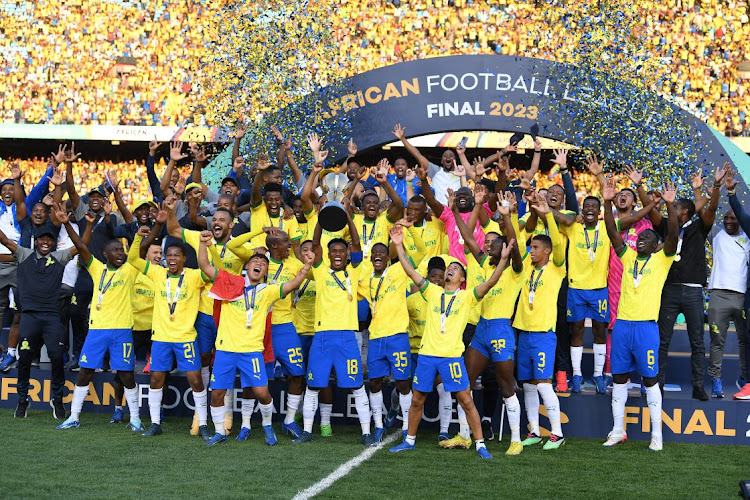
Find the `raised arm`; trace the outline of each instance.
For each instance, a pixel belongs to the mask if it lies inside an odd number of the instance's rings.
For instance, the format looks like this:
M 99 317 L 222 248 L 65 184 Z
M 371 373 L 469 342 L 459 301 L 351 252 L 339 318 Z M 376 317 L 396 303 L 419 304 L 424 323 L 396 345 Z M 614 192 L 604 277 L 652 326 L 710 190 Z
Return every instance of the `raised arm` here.
M 134 218 L 131 212 L 122 198 L 122 193 L 119 186 L 120 182 L 116 174 L 116 171 L 112 169 L 106 172 L 106 178 L 111 186 L 115 202 L 119 211 L 122 216 L 125 223 L 129 223 L 133 222 Z
M 194 161 L 193 168 L 191 175 L 191 181 L 202 185 L 205 192 L 207 188 L 202 182 L 202 170 L 208 162 L 208 157 L 206 154 L 204 146 L 196 145 L 190 149 Z
M 741 228 L 746 234 L 750 234 L 750 215 L 744 211 L 740 202 L 736 195 L 736 187 L 738 182 L 735 178 L 735 172 L 731 169 L 724 178 L 724 184 L 727 191 L 730 206 L 738 220 Z
M 434 215 L 439 218 L 442 214 L 444 207 L 436 198 L 430 186 L 427 173 L 427 168 L 420 165 L 416 168 L 416 173 L 421 182 L 423 195 L 428 205 L 433 212 Z
M 314 254 L 314 258 L 313 265 L 318 266 L 323 260 L 323 250 L 321 246 L 321 239 L 322 229 L 318 218 L 314 229 L 312 242 Z
M 347 145 L 348 149 L 348 153 L 346 158 L 342 164 L 339 168 L 339 174 L 346 174 L 348 170 L 348 165 L 350 160 L 355 157 L 358 151 L 358 147 L 351 137 Z
M 282 287 L 281 293 L 284 297 L 288 295 L 300 287 L 306 278 L 310 270 L 312 262 L 311 260 L 305 260 L 303 266 L 297 274 L 293 279 L 283 284 Z
M 227 244 L 227 249 L 231 251 L 235 255 L 241 259 L 248 260 L 254 253 L 254 249 L 247 249 L 244 245 L 256 237 L 264 233 L 271 234 L 279 229 L 275 228 L 263 228 L 261 229 L 256 229 L 241 235 L 237 237 L 231 238 Z
M 302 207 L 304 213 L 310 213 L 314 208 L 312 197 L 314 191 L 318 180 L 319 175 L 323 168 L 322 161 L 319 163 L 316 159 L 314 164 L 306 181 L 300 196 Z
M 13 241 L 7 238 L 4 232 L 0 231 L 0 244 L 6 247 L 13 254 L 17 253 L 18 246 L 18 242 Z M 8 258 L 12 259 L 11 257 Z
M 142 273 L 146 270 L 147 262 L 141 255 L 141 246 L 143 238 L 149 235 L 149 228 L 144 226 L 139 229 L 129 250 L 127 261 Z M 154 232 L 152 228 L 150 232 Z
M 516 241 L 512 239 L 505 243 L 504 242 L 501 254 L 501 258 L 496 268 L 493 272 L 489 279 L 475 287 L 474 292 L 477 298 L 481 299 L 496 285 L 504 269 L 506 268 L 513 244 L 514 246 Z
M 232 165 L 239 156 L 239 152 L 242 139 L 246 134 L 248 130 L 248 125 L 243 123 L 240 118 L 235 129 L 232 153 Z
M 626 166 L 623 171 L 631 181 L 637 192 L 639 200 L 644 207 L 650 205 L 652 201 L 654 201 L 654 206 L 647 214 L 651 223 L 655 227 L 659 225 L 662 220 L 662 216 L 659 210 L 659 201 L 661 200 L 652 200 L 652 198 L 643 186 L 642 182 L 643 178 L 643 170 L 638 170 L 631 166 Z
M 177 141 L 170 143 L 170 158 L 160 184 L 160 188 L 163 194 L 165 194 L 169 192 L 171 176 L 177 162 L 187 157 L 188 155 L 181 152 L 183 144 L 182 142 Z
M 604 211 L 604 219 L 606 228 L 611 244 L 617 255 L 621 255 L 625 245 L 622 237 L 617 227 L 613 212 L 612 203 L 615 197 L 615 188 L 612 180 L 603 179 L 603 183 L 600 182 L 602 192 Z
M 412 155 L 416 160 L 419 166 L 424 169 L 427 170 L 429 166 L 429 162 L 426 157 L 423 156 L 418 149 L 409 143 L 405 136 L 405 128 L 400 125 L 401 124 L 396 124 L 393 131 L 394 136 L 399 140 L 400 140 L 410 155 Z
M 387 159 L 383 159 L 378 163 L 375 177 L 381 187 L 392 201 L 387 213 L 387 217 L 389 221 L 394 222 L 401 219 L 404 213 L 404 208 L 403 201 L 388 180 L 387 176 L 389 168 L 389 163 Z
M 259 155 L 257 159 L 256 168 L 256 173 L 253 184 L 250 203 L 252 208 L 259 206 L 262 202 L 262 197 L 261 193 L 263 176 L 265 175 L 265 171 L 269 168 L 270 164 L 264 155 Z
M 140 250 L 140 257 L 145 259 L 148 250 L 152 244 L 154 244 L 161 233 L 167 218 L 167 210 L 164 202 L 163 201 L 157 214 L 154 225 L 148 233 L 144 240 L 142 242 Z M 143 226 L 147 232 L 149 227 Z
M 59 147 L 58 153 L 54 155 L 55 161 L 59 164 L 65 163 L 66 173 L 66 186 L 72 209 L 75 211 L 78 207 L 80 203 L 80 197 L 75 185 L 75 180 L 73 172 L 73 163 L 80 155 L 80 153 L 76 154 L 73 150 L 67 151 L 65 145 Z
M 668 227 L 663 249 L 666 255 L 674 255 L 676 254 L 680 228 L 676 213 L 674 209 L 674 202 L 676 198 L 677 191 L 673 183 L 667 182 L 663 191 L 662 197 L 667 207 L 668 217 Z M 725 164 L 724 169 L 729 167 Z
M 473 231 L 462 219 L 455 204 L 454 198 L 454 194 L 450 191 L 448 200 L 454 219 L 466 246 L 478 262 L 482 259 L 483 251 L 479 246 L 474 237 Z M 483 207 L 475 205 L 474 210 L 484 210 Z
M 533 179 L 539 170 L 540 163 L 541 159 L 541 143 L 537 137 L 534 141 L 534 153 L 532 159 L 531 165 L 529 169 L 525 174 L 525 175 L 529 180 Z
M 208 247 L 213 246 L 213 239 L 210 231 L 202 231 L 200 234 L 200 241 L 198 255 L 198 263 L 203 274 L 213 281 L 218 274 L 218 270 L 210 262 L 208 256 Z
M 19 163 L 13 163 L 10 168 L 13 181 L 13 199 L 16 205 L 16 220 L 19 222 L 27 217 L 27 208 L 25 202 L 21 180 L 26 171 L 21 171 Z
M 710 201 L 704 210 L 700 212 L 702 221 L 707 232 L 711 228 L 715 220 L 718 207 L 720 192 L 723 180 L 730 168 L 730 164 L 727 162 L 721 167 L 716 169 L 714 176 L 714 180 L 710 194 Z
M 68 219 L 63 206 L 63 213 L 66 217 L 65 223 L 63 223 L 68 235 L 73 243 L 79 254 L 82 263 L 88 263 L 91 258 L 91 253 L 87 246 L 74 229 Z M 89 222 L 87 216 L 87 221 L 90 225 L 93 221 Z M 58 213 L 57 217 L 59 218 L 60 214 Z
M 693 189 L 695 212 L 699 214 L 708 203 L 709 199 L 703 194 L 703 189 L 705 178 L 703 174 L 702 169 L 698 169 L 691 178 L 691 185 Z
M 347 211 L 347 222 L 349 230 L 351 241 L 351 252 L 362 252 L 361 245 L 360 236 L 351 215 Z
M 402 226 L 398 225 L 394 225 L 390 230 L 389 233 L 391 240 L 396 249 L 399 261 L 407 275 L 420 289 L 426 281 L 424 277 L 415 270 L 406 253 L 403 243 L 404 234 L 403 236 Z
M 163 194 L 160 186 L 160 182 L 156 174 L 155 169 L 156 152 L 161 145 L 157 140 L 156 135 L 153 140 L 149 142 L 149 151 L 145 163 L 148 182 L 152 192 L 153 198 L 160 201 L 163 200 Z
M 167 234 L 175 238 L 182 239 L 182 228 L 179 223 L 177 219 L 175 210 L 176 200 L 173 196 L 168 196 L 164 203 L 164 207 L 166 207 L 167 211 Z
M 78 254 L 81 254 L 82 263 L 88 263 L 91 256 L 88 246 L 93 228 L 94 217 L 86 216 L 87 226 L 82 240 L 70 225 L 69 216 L 66 205 L 62 203 L 58 203 L 51 208 L 54 213 L 54 217 L 60 225 L 64 225 L 75 247 L 70 250 L 71 258 Z
M 511 192 L 506 192 L 502 200 L 498 209 L 503 219 L 505 226 L 506 241 L 517 240 L 520 231 L 518 227 L 517 201 L 515 195 Z M 512 268 L 516 273 L 520 273 L 523 268 L 523 257 L 521 254 L 520 245 L 516 244 L 511 249 Z M 524 245 L 524 253 L 525 251 L 525 243 Z

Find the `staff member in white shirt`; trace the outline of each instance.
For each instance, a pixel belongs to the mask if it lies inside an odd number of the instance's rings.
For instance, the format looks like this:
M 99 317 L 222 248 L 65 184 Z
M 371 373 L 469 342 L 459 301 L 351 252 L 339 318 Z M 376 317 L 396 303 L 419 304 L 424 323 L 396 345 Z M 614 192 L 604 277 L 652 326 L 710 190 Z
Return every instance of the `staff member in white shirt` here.
M 715 228 L 709 236 L 713 249 L 713 266 L 709 281 L 710 298 L 708 312 L 708 319 L 710 331 L 710 359 L 707 371 L 712 379 L 712 398 L 724 398 L 721 374 L 723 356 L 729 322 L 733 322 L 737 331 L 739 347 L 741 370 L 745 374 L 745 339 L 746 323 L 743 317 L 743 312 L 748 274 L 748 261 L 750 254 L 750 239 L 740 228 L 738 219 L 733 211 L 729 210 L 725 215 L 723 221 L 723 229 Z

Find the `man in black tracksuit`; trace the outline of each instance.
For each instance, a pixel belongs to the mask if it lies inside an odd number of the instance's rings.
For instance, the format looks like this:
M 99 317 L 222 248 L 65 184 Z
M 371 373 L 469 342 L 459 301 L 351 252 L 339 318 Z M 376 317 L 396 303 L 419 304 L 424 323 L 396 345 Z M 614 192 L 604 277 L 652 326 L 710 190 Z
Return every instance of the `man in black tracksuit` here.
M 18 291 L 17 304 L 22 315 L 20 326 L 18 377 L 18 402 L 15 414 L 15 418 L 25 418 L 29 404 L 28 395 L 30 372 L 34 346 L 44 342 L 52 365 L 52 398 L 50 402 L 56 419 L 65 419 L 65 412 L 62 401 L 65 381 L 63 356 L 64 344 L 64 330 L 60 320 L 59 305 L 60 285 L 65 266 L 77 252 L 75 248 L 58 251 L 53 251 L 56 245 L 56 239 L 50 226 L 42 226 L 36 229 L 34 243 L 35 250 L 19 246 L 0 232 L 0 243 L 13 252 L 18 262 Z

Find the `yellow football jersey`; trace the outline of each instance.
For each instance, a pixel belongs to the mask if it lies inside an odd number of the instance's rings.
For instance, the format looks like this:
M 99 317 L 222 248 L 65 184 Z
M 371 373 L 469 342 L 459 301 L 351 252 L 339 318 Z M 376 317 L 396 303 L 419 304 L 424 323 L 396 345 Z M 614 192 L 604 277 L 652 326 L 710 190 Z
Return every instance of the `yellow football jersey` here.
M 589 229 L 577 222 L 568 227 L 561 225 L 560 230 L 562 234 L 566 234 L 569 242 L 568 249 L 568 280 L 571 288 L 583 290 L 592 290 L 606 287 L 609 267 L 610 249 L 610 241 L 603 221 L 599 221 L 595 228 Z
M 617 319 L 633 321 L 658 321 L 663 286 L 675 257 L 666 255 L 662 249 L 645 259 L 639 258 L 637 252 L 626 245 L 619 257 L 623 264 L 623 269 L 621 285 L 621 294 L 618 309 Z
M 89 261 L 85 266 L 92 278 L 94 287 L 89 318 L 89 329 L 132 329 L 133 323 L 132 298 L 135 280 L 139 273 L 137 269 L 127 262 L 117 269 L 111 269 L 92 255 Z
M 419 352 L 422 355 L 441 357 L 460 357 L 464 352 L 463 333 L 472 310 L 479 302 L 475 290 L 471 289 L 448 292 L 438 286 L 428 282 L 419 290 L 427 303 L 426 323 Z

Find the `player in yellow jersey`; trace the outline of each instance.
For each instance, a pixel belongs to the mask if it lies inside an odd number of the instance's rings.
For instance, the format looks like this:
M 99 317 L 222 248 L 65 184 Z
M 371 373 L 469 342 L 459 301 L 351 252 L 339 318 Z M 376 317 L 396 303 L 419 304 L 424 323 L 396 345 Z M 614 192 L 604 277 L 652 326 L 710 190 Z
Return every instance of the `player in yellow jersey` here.
M 323 169 L 322 161 L 327 156 L 327 152 L 322 152 L 326 154 L 318 156 L 307 179 L 300 196 L 301 204 L 301 208 L 307 221 L 304 235 L 301 240 L 312 240 L 314 229 L 318 219 L 318 214 L 315 206 L 312 200 L 316 196 L 314 190 L 318 180 L 320 173 Z M 337 238 L 349 241 L 348 227 L 345 226 L 342 230 L 332 232 L 324 229 L 321 236 L 321 244 L 325 249 L 331 240 Z M 328 256 L 324 252 L 324 261 L 329 264 L 327 260 Z M 353 189 L 352 184 L 348 188 Z
M 412 283 L 410 295 L 407 299 L 407 308 L 409 315 L 409 325 L 408 329 L 411 352 L 411 377 L 415 374 L 422 337 L 426 325 L 427 303 L 419 292 L 416 285 Z M 441 381 L 436 386 L 438 398 L 440 432 L 438 438 L 438 443 L 450 439 L 448 431 L 452 416 L 452 407 L 453 403 L 451 393 L 446 391 Z M 430 258 L 425 268 L 425 273 L 428 281 L 440 287 L 445 285 L 446 262 L 441 256 Z M 386 428 L 390 425 L 388 420 L 394 420 L 400 409 L 399 398 L 392 396 L 391 401 L 392 405 L 386 420 Z M 406 436 L 406 429 L 402 429 L 404 436 Z M 408 428 L 408 420 L 403 424 Z M 446 254 L 445 258 L 451 259 Z M 391 394 L 397 394 L 396 390 Z
M 387 179 L 389 164 L 387 160 L 383 159 L 377 164 L 375 178 L 392 202 L 387 210 L 380 212 L 380 198 L 374 190 L 368 190 L 361 196 L 362 213 L 352 216 L 355 226 L 361 232 L 360 237 L 363 253 L 363 257 L 366 267 L 370 268 L 369 258 L 372 247 L 377 242 L 388 244 L 388 231 L 395 223 L 403 217 L 404 207 L 402 201 Z
M 352 216 L 355 225 L 358 229 L 363 252 L 363 265 L 365 273 L 372 273 L 372 268 L 370 257 L 370 253 L 373 245 L 379 242 L 388 245 L 388 232 L 395 222 L 403 217 L 404 209 L 403 202 L 386 178 L 390 166 L 387 159 L 382 159 L 376 167 L 375 180 L 380 183 L 380 187 L 392 201 L 387 210 L 380 211 L 380 198 L 377 192 L 371 189 L 364 192 L 361 197 L 362 214 L 356 214 Z M 371 313 L 368 301 L 362 297 L 358 304 L 358 315 L 359 325 L 358 340 L 366 351 L 367 344 L 367 320 Z M 354 189 L 350 191 L 350 201 L 352 198 Z M 353 202 L 350 202 L 349 207 L 353 207 Z
M 320 244 L 322 231 L 319 221 L 314 230 L 313 245 L 315 256 L 311 276 L 316 282 L 315 331 L 308 362 L 307 381 L 303 409 L 304 433 L 293 443 L 298 444 L 311 441 L 313 421 L 318 403 L 319 390 L 329 385 L 331 370 L 335 369 L 338 387 L 352 389 L 356 408 L 362 431 L 362 443 L 366 446 L 371 446 L 370 423 L 371 417 L 368 397 L 364 387 L 361 358 L 355 335 L 358 325 L 356 296 L 360 281 L 366 278 L 362 273 L 362 254 L 358 232 L 351 218 L 347 216 L 349 231 L 352 238 L 350 253 L 346 241 L 334 239 L 328 243 L 330 267 L 323 262 L 323 249 Z
M 117 374 L 125 387 L 125 394 L 130 412 L 129 428 L 136 433 L 144 431 L 139 415 L 138 395 L 134 378 L 134 367 L 135 361 L 132 332 L 133 320 L 131 301 L 133 287 L 138 271 L 130 264 L 126 262 L 126 256 L 122 243 L 118 240 L 112 240 L 102 249 L 106 264 L 94 258 L 87 246 L 72 227 L 65 213 L 62 220 L 69 236 L 78 251 L 80 261 L 91 276 L 94 283 L 96 296 L 91 308 L 89 320 L 89 329 L 79 360 L 80 370 L 73 393 L 70 417 L 56 428 L 61 429 L 75 428 L 80 426 L 79 420 L 84 401 L 89 391 L 89 384 L 96 370 L 103 367 L 105 356 L 108 352 L 110 366 Z
M 205 440 L 211 439 L 207 424 L 207 390 L 201 378 L 199 353 L 196 348 L 196 335 L 195 324 L 200 304 L 201 294 L 208 279 L 200 270 L 184 268 L 185 257 L 184 248 L 180 242 L 170 243 L 166 249 L 166 268 L 152 265 L 140 257 L 140 245 L 144 236 L 148 235 L 148 228 L 140 228 L 129 251 L 128 262 L 152 280 L 155 292 L 152 346 L 151 379 L 148 398 L 152 425 L 143 435 L 148 437 L 162 434 L 160 413 L 164 385 L 167 373 L 172 370 L 175 359 L 178 368 L 186 373 L 186 378 L 192 389 L 199 422 L 199 434 Z
M 406 219 L 413 222 L 415 230 L 419 231 L 425 248 L 424 258 L 428 259 L 445 253 L 443 249 L 444 241 L 447 237 L 445 231 L 444 223 L 439 219 L 435 217 L 427 218 L 427 203 L 423 196 L 413 196 L 408 202 L 406 209 Z M 409 252 L 412 238 L 410 234 L 405 234 L 405 246 Z
M 545 450 L 557 449 L 564 444 L 561 424 L 559 400 L 552 387 L 556 344 L 555 327 L 557 319 L 557 300 L 565 275 L 565 251 L 559 231 L 545 197 L 531 193 L 532 207 L 537 216 L 546 220 L 549 235 L 536 235 L 532 238 L 529 252 L 524 260 L 522 287 L 513 325 L 519 332 L 517 360 L 519 382 L 523 383 L 525 403 L 530 432 L 522 443 L 524 447 L 542 442 L 539 430 L 539 395 L 543 400 L 551 426 L 550 438 L 544 446 Z
M 138 272 L 133 288 L 131 303 L 133 318 L 133 353 L 136 360 L 139 352 L 145 351 L 146 363 L 142 373 L 146 374 L 150 372 L 150 357 L 154 295 L 153 284 L 150 279 Z M 115 408 L 109 423 L 121 423 L 123 419 L 123 410 L 122 403 L 124 396 L 124 385 L 117 375 L 114 380 Z M 144 257 L 153 265 L 161 265 L 162 249 L 158 243 L 150 243 Z
M 511 252 L 512 265 L 505 269 L 500 279 L 480 304 L 481 312 L 475 333 L 464 355 L 469 377 L 469 384 L 473 384 L 479 375 L 484 372 L 489 362 L 494 363 L 494 372 L 503 396 L 511 432 L 511 443 L 506 455 L 519 455 L 523 449 L 520 438 L 520 403 L 515 393 L 514 366 L 516 340 L 511 321 L 520 290 L 523 273 L 522 253 L 515 245 Z M 516 199 L 513 193 L 508 192 L 501 202 L 498 209 L 502 217 L 506 237 L 490 231 L 486 234 L 484 251 L 479 248 L 468 226 L 454 210 L 456 224 L 469 250 L 486 278 L 489 278 L 496 268 L 502 257 L 502 249 L 508 238 L 512 240 L 516 238 L 518 221 L 515 211 Z M 452 439 L 441 443 L 444 448 L 461 447 L 468 448 L 472 442 L 465 431 Z M 492 409 L 485 411 L 485 416 L 491 419 L 495 406 L 485 398 L 485 406 Z M 467 420 L 459 407 L 459 422 Z
M 383 377 L 390 375 L 394 378 L 399 397 L 399 402 L 404 422 L 408 423 L 408 413 L 411 403 L 411 362 L 409 338 L 407 331 L 409 320 L 408 310 L 404 306 L 409 278 L 399 264 L 390 264 L 389 247 L 382 243 L 375 243 L 371 249 L 371 262 L 373 271 L 360 282 L 360 293 L 368 302 L 372 315 L 369 331 L 368 353 L 367 362 L 370 381 L 370 404 L 375 427 L 373 434 L 373 442 L 381 442 L 386 431 L 383 422 Z
M 560 231 L 568 237 L 568 289 L 566 309 L 567 320 L 570 325 L 570 356 L 573 374 L 571 392 L 580 393 L 583 380 L 581 366 L 583 351 L 584 322 L 587 317 L 592 321 L 594 364 L 593 378 L 597 394 L 605 394 L 607 386 L 603 373 L 606 355 L 606 345 L 607 327 L 609 320 L 607 279 L 609 268 L 610 242 L 603 224 L 598 218 L 601 208 L 600 199 L 588 195 L 582 202 L 582 223 L 576 222 L 576 216 L 561 214 L 555 218 L 560 221 Z
M 300 338 L 304 358 L 307 362 L 315 331 L 315 320 L 316 284 L 313 279 L 307 278 L 296 292 L 293 299 L 294 317 L 294 324 Z M 321 437 L 330 437 L 332 433 L 331 419 L 333 403 L 333 393 L 330 386 L 321 390 L 319 394 L 320 424 Z M 304 262 L 305 256 L 314 257 L 313 244 L 312 240 L 307 240 L 301 244 L 300 249 Z
M 253 227 L 267 227 L 271 226 L 281 229 L 289 235 L 295 250 L 294 254 L 299 254 L 299 246 L 301 235 L 297 221 L 295 217 L 285 218 L 283 212 L 283 186 L 275 182 L 269 182 L 263 185 L 264 173 L 270 166 L 267 160 L 261 159 L 258 163 L 256 176 L 254 180 L 251 196 L 251 219 Z M 265 242 L 263 236 L 251 242 L 252 247 L 263 247 Z
M 290 377 L 287 398 L 287 413 L 281 430 L 295 438 L 299 437 L 301 431 L 294 421 L 301 399 L 305 369 L 305 360 L 300 339 L 293 323 L 293 313 L 292 304 L 293 298 L 290 294 L 274 305 L 271 316 L 271 334 L 274 356 L 281 365 L 283 372 Z M 282 284 L 293 279 L 302 267 L 302 263 L 290 254 L 291 246 L 289 235 L 281 229 L 270 227 L 266 229 L 266 239 L 265 246 L 269 251 L 268 284 Z M 245 260 L 250 257 L 249 250 L 240 244 L 245 238 L 239 237 L 230 242 L 230 250 Z
M 466 279 L 466 271 L 460 263 L 453 263 L 448 266 L 445 276 L 445 289 L 435 286 L 414 270 L 405 252 L 401 227 L 397 226 L 391 230 L 390 237 L 396 248 L 400 262 L 406 273 L 419 288 L 427 303 L 426 324 L 419 355 L 419 359 L 413 383 L 413 394 L 407 435 L 401 444 L 389 450 L 394 453 L 415 449 L 416 432 L 422 417 L 424 402 L 428 393 L 432 391 L 435 378 L 439 374 L 447 390 L 455 394 L 458 401 L 465 411 L 476 440 L 477 452 L 481 458 L 492 458 L 484 443 L 479 415 L 474 405 L 462 355 L 464 348 L 462 335 L 472 308 L 485 296 L 498 281 L 507 263 L 513 241 L 503 247 L 501 260 L 493 273 L 488 279 L 471 290 L 459 290 Z
M 299 267 L 294 277 L 283 282 L 275 280 L 265 283 L 269 267 L 269 260 L 264 254 L 254 254 L 245 264 L 246 276 L 238 276 L 216 268 L 208 261 L 208 247 L 212 246 L 211 232 L 205 231 L 200 235 L 199 264 L 203 273 L 213 281 L 212 296 L 222 300 L 222 312 L 216 344 L 217 348 L 211 380 L 212 389 L 211 412 L 217 433 L 205 444 L 212 445 L 226 441 L 224 396 L 227 390 L 234 389 L 236 373 L 239 369 L 242 388 L 251 387 L 259 403 L 266 443 L 275 446 L 277 440 L 271 424 L 273 405 L 263 359 L 263 342 L 268 312 L 274 304 L 288 296 L 301 285 L 310 269 L 310 261 Z M 279 230 L 278 235 L 268 235 L 269 239 L 287 235 Z
M 676 190 L 669 182 L 665 187 L 662 196 L 668 210 L 668 230 L 662 249 L 658 250 L 659 238 L 653 230 L 645 230 L 639 234 L 635 251 L 625 244 L 617 228 L 612 211 L 612 201 L 615 197 L 615 187 L 609 180 L 603 189 L 605 225 L 614 249 L 623 264 L 621 292 L 617 318 L 612 334 L 611 364 L 613 376 L 612 407 L 614 426 L 603 446 L 613 446 L 628 439 L 624 429 L 625 407 L 628 395 L 627 386 L 630 373 L 635 370 L 643 378 L 651 421 L 651 435 L 650 450 L 661 451 L 663 446 L 661 426 L 662 396 L 658 383 L 658 351 L 660 344 L 660 335 L 657 322 L 661 303 L 662 290 L 677 250 L 679 231 L 679 224 L 674 205 Z
M 217 328 L 213 315 L 214 301 L 208 295 L 211 286 L 207 286 L 201 296 L 200 306 L 196 321 L 195 328 L 197 333 L 196 346 L 200 354 L 201 362 L 201 375 L 205 388 L 209 386 L 210 369 L 217 332 Z M 212 218 L 211 223 L 211 230 L 216 245 L 212 247 L 211 262 L 221 262 L 221 268 L 233 274 L 238 275 L 242 272 L 243 261 L 227 248 L 234 227 L 233 214 L 224 208 L 218 208 Z M 168 203 L 167 229 L 170 236 L 181 239 L 183 243 L 188 245 L 197 253 L 199 246 L 200 232 L 181 228 L 175 216 L 175 211 L 168 207 L 172 204 Z M 197 434 L 199 424 L 196 411 L 194 416 L 191 434 Z M 232 412 L 228 412 L 228 419 L 229 428 L 231 431 L 231 420 Z M 228 406 L 232 407 L 231 392 L 229 396 Z

